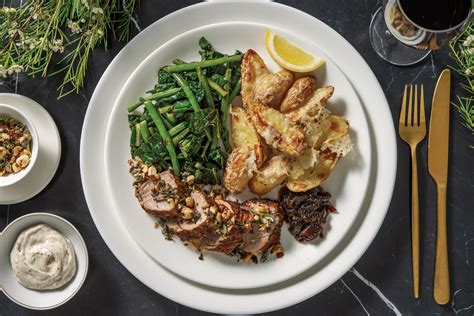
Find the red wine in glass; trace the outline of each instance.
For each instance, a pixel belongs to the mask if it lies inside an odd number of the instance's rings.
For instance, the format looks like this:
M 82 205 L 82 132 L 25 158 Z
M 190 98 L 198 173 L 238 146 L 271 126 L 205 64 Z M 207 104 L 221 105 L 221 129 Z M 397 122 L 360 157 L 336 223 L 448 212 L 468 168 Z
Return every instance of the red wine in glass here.
M 372 20 L 369 33 L 372 45 L 380 57 L 393 64 L 402 66 L 415 64 L 429 55 L 431 50 L 437 50 L 459 33 L 463 31 L 470 21 L 472 10 L 471 0 L 384 0 L 384 6 L 377 11 Z

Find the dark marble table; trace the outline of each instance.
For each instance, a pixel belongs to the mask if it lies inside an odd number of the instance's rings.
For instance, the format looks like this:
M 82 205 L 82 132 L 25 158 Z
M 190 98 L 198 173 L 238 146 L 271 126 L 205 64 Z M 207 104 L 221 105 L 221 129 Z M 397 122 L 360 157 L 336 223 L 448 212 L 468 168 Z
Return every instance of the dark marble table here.
M 427 171 L 427 140 L 422 142 L 419 152 L 419 167 L 421 222 L 421 299 L 415 300 L 412 296 L 410 252 L 410 163 L 408 147 L 398 139 L 398 171 L 393 199 L 383 226 L 371 246 L 351 271 L 322 293 L 295 306 L 274 312 L 275 315 L 391 315 L 395 310 L 408 315 L 423 315 L 446 314 L 474 315 L 474 225 L 473 152 L 467 144 L 472 144 L 472 135 L 462 126 L 454 108 L 451 117 L 451 132 L 448 201 L 449 247 L 452 299 L 446 306 L 438 306 L 432 298 L 435 245 L 435 186 Z M 61 134 L 63 150 L 60 166 L 53 180 L 43 192 L 27 202 L 8 206 L 0 206 L 0 230 L 11 220 L 30 212 L 43 211 L 55 213 L 71 221 L 84 235 L 90 254 L 90 268 L 88 277 L 82 289 L 70 302 L 59 308 L 38 314 L 57 315 L 148 315 L 196 315 L 204 313 L 175 303 L 155 293 L 132 276 L 111 253 L 100 236 L 90 216 L 82 190 L 79 167 L 79 148 L 81 128 L 89 100 L 102 73 L 123 45 L 114 43 L 108 51 L 97 49 L 92 56 L 85 87 L 79 95 L 71 95 L 61 100 L 56 100 L 56 91 L 59 81 L 55 78 L 40 78 L 32 79 L 20 76 L 17 82 L 1 83 L 0 92 L 16 92 L 34 99 L 45 107 L 55 120 Z M 402 88 L 405 83 L 425 83 L 426 100 L 431 100 L 437 75 L 452 62 L 448 57 L 447 47 L 436 52 L 423 62 L 413 67 L 403 68 L 394 67 L 381 60 L 372 49 L 367 35 L 371 16 L 381 4 L 380 0 L 351 1 L 347 0 L 330 1 L 288 0 L 282 2 L 306 12 L 322 20 L 344 36 L 362 55 L 375 73 L 388 99 L 395 123 L 398 117 Z M 165 15 L 196 2 L 191 0 L 142 0 L 141 9 L 136 13 L 139 27 L 144 28 Z M 0 315 L 25 315 L 33 312 L 16 305 L 0 293 Z M 461 90 L 453 83 L 453 95 Z

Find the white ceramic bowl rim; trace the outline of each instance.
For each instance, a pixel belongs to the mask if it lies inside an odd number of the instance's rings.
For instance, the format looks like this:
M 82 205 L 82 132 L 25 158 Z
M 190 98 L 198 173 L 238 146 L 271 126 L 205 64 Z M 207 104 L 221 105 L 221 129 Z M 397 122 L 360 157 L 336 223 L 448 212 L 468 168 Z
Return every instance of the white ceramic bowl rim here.
M 26 125 L 28 128 L 32 138 L 31 141 L 31 154 L 30 161 L 27 167 L 19 172 L 18 173 L 0 177 L 0 187 L 4 187 L 12 185 L 18 182 L 26 176 L 32 169 L 36 161 L 38 155 L 39 145 L 38 133 L 34 124 L 27 116 L 24 112 L 18 109 L 11 105 L 2 103 L 0 106 L 0 116 L 3 116 L 2 109 L 7 109 L 11 112 L 15 114 L 6 113 L 6 116 L 12 117 L 17 120 Z
M 65 219 L 57 215 L 49 213 L 41 212 L 34 213 L 30 213 L 22 216 L 16 219 L 7 225 L 0 233 L 0 239 L 5 232 L 21 222 L 27 218 L 33 216 L 41 216 L 52 217 L 59 220 L 63 222 L 72 229 L 72 230 L 77 236 L 80 241 L 84 251 L 85 257 L 84 267 L 84 272 L 81 279 L 76 288 L 67 298 L 60 302 L 50 306 L 44 307 L 37 307 L 26 304 L 16 299 L 7 292 L 9 291 L 0 284 L 0 292 L 4 291 L 3 292 L 10 300 L 19 305 L 30 309 L 37 310 L 47 310 L 55 308 L 60 306 L 64 304 L 74 297 L 77 293 L 82 287 L 84 283 L 88 273 L 89 263 L 89 256 L 86 244 L 82 236 L 75 226 L 71 223 Z

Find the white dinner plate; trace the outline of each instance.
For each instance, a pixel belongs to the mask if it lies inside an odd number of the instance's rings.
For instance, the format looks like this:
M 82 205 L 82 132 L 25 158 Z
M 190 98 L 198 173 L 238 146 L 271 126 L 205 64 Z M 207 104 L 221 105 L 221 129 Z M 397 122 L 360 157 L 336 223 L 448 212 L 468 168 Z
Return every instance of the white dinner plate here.
M 280 4 L 272 3 L 203 3 L 177 11 L 158 21 L 142 32 L 119 53 L 102 77 L 92 97 L 84 123 L 81 145 L 81 173 L 85 195 L 93 218 L 104 240 L 115 255 L 132 274 L 155 291 L 177 302 L 198 309 L 219 313 L 256 313 L 279 309 L 297 303 L 322 291 L 342 276 L 360 257 L 371 243 L 382 223 L 392 196 L 396 170 L 396 144 L 392 119 L 386 99 L 373 73 L 353 47 L 332 29 L 318 20 L 302 12 Z M 286 281 L 262 288 L 241 290 L 222 289 L 201 285 L 178 276 L 162 266 L 142 249 L 127 228 L 114 200 L 114 195 L 107 179 L 105 150 L 107 126 L 105 122 L 109 121 L 119 95 L 128 79 L 144 60 L 165 43 L 188 31 L 212 24 L 238 21 L 262 24 L 297 35 L 298 41 L 311 43 L 325 53 L 344 73 L 356 91 L 368 120 L 372 154 L 368 189 L 357 217 L 339 244 L 319 262 L 304 272 Z
M 319 86 L 331 85 L 335 87 L 335 92 L 327 106 L 330 110 L 347 118 L 351 127 L 351 135 L 355 143 L 354 151 L 341 160 L 327 182 L 323 185 L 333 196 L 338 213 L 330 215 L 325 226 L 326 238 L 307 244 L 298 243 L 291 235 L 285 225 L 282 230 L 281 244 L 285 250 L 285 256 L 279 260 L 270 255 L 270 260 L 256 265 L 239 262 L 234 258 L 222 254 L 206 253 L 203 260 L 198 260 L 199 253 L 189 247 L 185 247 L 180 241 L 170 242 L 163 237 L 160 230 L 153 227 L 156 219 L 143 211 L 135 196 L 128 164 L 130 158 L 128 119 L 127 106 L 135 101 L 154 86 L 159 68 L 170 63 L 175 58 L 189 61 L 200 60 L 198 41 L 203 36 L 207 38 L 217 50 L 231 54 L 237 49 L 243 52 L 250 48 L 256 50 L 262 57 L 271 71 L 281 70 L 267 53 L 265 46 L 265 32 L 271 26 L 252 23 L 232 22 L 214 24 L 191 30 L 165 43 L 148 56 L 137 68 L 124 85 L 116 101 L 110 117 L 104 150 L 105 157 L 106 173 L 114 205 L 128 230 L 147 253 L 168 269 L 195 282 L 211 286 L 230 289 L 263 287 L 283 281 L 301 273 L 323 259 L 342 239 L 356 218 L 364 199 L 369 177 L 371 152 L 367 121 L 360 101 L 352 87 L 340 69 L 313 43 L 304 41 L 297 36 L 279 29 L 274 30 L 310 52 L 325 59 L 327 64 L 315 73 Z M 258 197 L 248 192 L 237 197 L 241 200 Z M 278 189 L 264 197 L 278 199 Z

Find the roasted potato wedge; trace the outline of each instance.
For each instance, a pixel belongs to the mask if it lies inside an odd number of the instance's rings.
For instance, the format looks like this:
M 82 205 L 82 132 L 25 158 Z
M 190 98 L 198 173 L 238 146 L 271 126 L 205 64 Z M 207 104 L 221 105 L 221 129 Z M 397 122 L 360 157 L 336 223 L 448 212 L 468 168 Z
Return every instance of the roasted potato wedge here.
M 340 157 L 339 155 L 328 150 L 326 150 L 320 153 L 318 162 L 313 168 L 306 170 L 307 171 L 296 179 L 289 178 L 286 183 L 288 189 L 294 192 L 303 192 L 311 189 L 316 187 L 326 180 L 331 173 Z
M 242 81 L 241 94 L 244 107 L 246 108 L 250 105 L 254 98 L 254 92 L 257 81 L 262 77 L 270 73 L 269 72 L 264 62 L 260 56 L 253 50 L 249 49 L 244 55 L 242 59 L 241 66 L 241 79 Z
M 257 167 L 260 168 L 267 159 L 270 153 L 270 148 L 262 137 L 258 133 L 250 117 L 244 108 L 232 105 L 231 110 L 231 141 L 233 148 L 244 147 L 254 148 Z
M 322 151 L 328 149 L 340 156 L 344 156 L 352 150 L 352 143 L 348 134 L 349 130 L 349 125 L 348 121 L 344 118 L 336 115 L 332 115 L 328 117 L 326 123 L 327 127 L 326 132 L 323 138 L 321 146 L 320 147 Z
M 328 99 L 332 96 L 334 91 L 334 87 L 328 86 L 323 88 L 317 89 L 300 107 L 293 110 L 285 113 L 288 118 L 294 122 L 298 122 L 299 123 L 317 120 L 323 110 Z
M 297 156 L 291 157 L 290 164 L 289 177 L 293 179 L 297 179 L 309 170 L 313 168 L 317 164 L 319 160 L 319 150 L 315 149 L 316 148 L 306 147 L 302 154 Z
M 334 115 L 330 115 L 327 120 L 328 127 L 326 130 L 327 132 L 325 136 L 324 142 L 329 142 L 347 135 L 349 127 L 349 125 L 348 121 L 344 118 L 340 116 Z
M 259 195 L 263 195 L 269 192 L 278 185 L 282 183 L 287 177 L 290 169 L 288 158 L 280 155 L 273 157 L 264 164 L 263 167 L 258 170 L 249 182 L 248 184 L 250 191 L 254 193 Z
M 249 181 L 252 177 L 257 168 L 255 160 L 255 153 L 253 149 L 248 147 L 240 147 L 233 149 L 227 160 L 226 167 L 224 171 L 223 180 L 223 185 L 226 189 L 232 193 L 240 193 L 244 191 Z
M 316 89 L 316 78 L 313 76 L 305 76 L 296 80 L 293 84 L 289 89 L 284 98 L 281 104 L 280 109 L 281 112 L 289 112 L 297 109 L 301 107 L 313 94 Z
M 283 70 L 275 73 L 269 73 L 263 76 L 257 80 L 254 91 L 254 101 L 258 100 L 267 106 L 273 107 L 278 110 L 280 109 L 280 105 L 285 95 L 295 79 L 293 73 L 287 70 Z
M 303 130 L 299 125 L 293 122 L 280 112 L 270 107 L 265 106 L 264 104 L 258 101 L 254 101 L 252 107 L 251 117 L 257 131 L 265 140 L 269 145 L 283 153 L 291 155 L 298 155 L 305 149 L 305 138 Z

